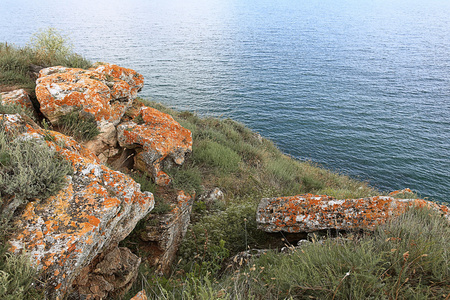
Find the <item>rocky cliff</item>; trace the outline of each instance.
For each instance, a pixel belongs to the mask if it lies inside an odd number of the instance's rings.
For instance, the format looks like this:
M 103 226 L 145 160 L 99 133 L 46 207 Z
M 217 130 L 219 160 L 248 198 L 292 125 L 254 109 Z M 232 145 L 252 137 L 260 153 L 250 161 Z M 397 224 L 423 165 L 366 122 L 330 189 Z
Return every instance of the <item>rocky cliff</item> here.
M 103 299 L 122 294 L 130 287 L 136 277 L 141 259 L 127 249 L 117 246 L 154 207 L 154 198 L 151 192 L 142 192 L 139 184 L 126 174 L 111 169 L 103 164 L 109 159 L 113 164 L 127 149 L 132 151 L 136 168 L 152 175 L 157 184 L 167 185 L 171 180 L 161 169 L 171 162 L 179 165 L 183 163 L 185 155 L 192 150 L 192 139 L 190 131 L 183 128 L 171 117 L 154 109 L 142 106 L 138 112 L 141 120 L 137 123 L 129 120 L 122 122 L 124 115 L 132 106 L 138 91 L 143 87 L 143 77 L 133 70 L 107 64 L 89 70 L 58 67 L 42 69 L 37 80 L 36 95 L 40 114 L 56 129 L 63 127 L 61 118 L 75 110 L 81 117 L 86 116 L 93 119 L 100 133 L 92 140 L 79 142 L 59 132 L 42 128 L 29 118 L 19 115 L 0 115 L 2 128 L 12 141 L 32 140 L 36 143 L 46 145 L 62 159 L 69 162 L 74 171 L 65 177 L 65 185 L 55 196 L 39 199 L 22 199 L 26 204 L 22 206 L 15 195 L 8 195 L 9 206 L 18 215 L 14 219 L 18 229 L 10 241 L 10 251 L 17 253 L 25 251 L 31 257 L 31 262 L 41 273 L 46 297 L 50 299 L 72 298 Z M 164 221 L 165 226 L 158 231 L 162 246 L 160 262 L 165 268 L 169 265 L 186 230 L 192 201 L 181 191 L 171 217 Z M 24 107 L 33 108 L 32 102 L 23 90 L 2 94 L 2 105 L 16 103 Z

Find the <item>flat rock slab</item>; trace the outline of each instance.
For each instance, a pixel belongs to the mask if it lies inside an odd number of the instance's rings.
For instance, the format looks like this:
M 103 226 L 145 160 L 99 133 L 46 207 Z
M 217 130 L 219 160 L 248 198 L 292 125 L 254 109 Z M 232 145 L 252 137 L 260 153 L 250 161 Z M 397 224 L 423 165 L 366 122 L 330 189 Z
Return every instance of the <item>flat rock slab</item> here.
M 125 238 L 134 228 L 138 221 L 144 217 L 154 206 L 154 199 L 152 193 L 140 191 L 140 185 L 128 176 L 99 164 L 95 155 L 72 139 L 59 133 L 42 129 L 25 121 L 18 115 L 0 115 L 0 119 L 3 123 L 7 132 L 16 133 L 21 140 L 33 139 L 48 146 L 72 164 L 74 172 L 72 176 L 66 176 L 67 184 L 59 193 L 47 199 L 35 199 L 27 204 L 16 224 L 20 230 L 10 239 L 11 251 L 16 253 L 24 250 L 30 255 L 32 264 L 42 271 L 41 275 L 45 280 L 46 293 L 50 299 L 61 297 L 72 289 L 72 283 L 81 270 L 92 261 L 94 257 L 112 244 L 116 244 Z
M 384 223 L 389 219 L 405 212 L 408 208 L 413 206 L 424 207 L 429 207 L 440 212 L 450 221 L 450 211 L 448 207 L 420 199 L 397 199 L 386 196 L 381 196 L 359 199 L 352 199 L 338 200 L 328 196 L 322 195 L 305 194 L 291 197 L 265 198 L 261 200 L 257 210 L 257 218 L 258 228 L 268 232 L 280 232 L 280 231 L 292 233 L 309 232 L 332 229 L 345 230 L 374 230 L 376 226 Z

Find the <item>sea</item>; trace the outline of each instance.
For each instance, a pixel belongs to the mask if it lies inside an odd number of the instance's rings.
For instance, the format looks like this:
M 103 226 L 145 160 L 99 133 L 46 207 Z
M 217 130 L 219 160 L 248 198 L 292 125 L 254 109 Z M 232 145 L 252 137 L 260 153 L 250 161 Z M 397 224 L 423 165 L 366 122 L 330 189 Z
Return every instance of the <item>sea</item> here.
M 145 86 L 139 95 L 180 110 L 190 110 L 202 116 L 216 116 L 235 119 L 275 142 L 282 151 L 301 160 L 309 160 L 326 168 L 362 180 L 383 191 L 411 188 L 421 196 L 436 201 L 450 202 L 450 1 L 445 0 L 139 0 L 0 0 L 0 41 L 26 46 L 34 32 L 51 27 L 56 28 L 70 39 L 76 52 L 92 61 L 108 62 L 134 69 L 145 76 Z

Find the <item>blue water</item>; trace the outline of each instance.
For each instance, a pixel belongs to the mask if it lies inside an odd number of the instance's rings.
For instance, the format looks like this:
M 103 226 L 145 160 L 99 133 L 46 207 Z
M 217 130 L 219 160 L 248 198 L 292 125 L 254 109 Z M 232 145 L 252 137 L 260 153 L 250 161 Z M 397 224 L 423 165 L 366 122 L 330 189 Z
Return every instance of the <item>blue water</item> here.
M 145 76 L 146 84 L 141 96 L 181 109 L 195 111 L 202 115 L 223 115 L 240 121 L 274 141 L 285 152 L 302 159 L 309 159 L 329 168 L 363 179 L 382 190 L 393 190 L 409 187 L 425 197 L 449 202 L 450 177 L 450 1 L 382 0 L 283 0 L 277 1 L 257 0 L 95 0 L 64 1 L 48 0 L 0 0 L 0 40 L 25 45 L 34 31 L 50 26 L 60 29 L 71 37 L 76 52 L 92 60 L 106 61 L 135 69 Z

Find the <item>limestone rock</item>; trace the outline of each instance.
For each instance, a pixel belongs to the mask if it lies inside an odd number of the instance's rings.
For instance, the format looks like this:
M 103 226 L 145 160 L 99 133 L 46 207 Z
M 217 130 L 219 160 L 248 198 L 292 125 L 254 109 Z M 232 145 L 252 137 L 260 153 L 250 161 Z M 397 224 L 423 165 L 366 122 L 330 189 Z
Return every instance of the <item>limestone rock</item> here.
M 129 177 L 119 172 L 113 171 L 104 166 L 99 164 L 96 156 L 71 138 L 56 132 L 44 130 L 27 123 L 18 115 L 0 115 L 7 130 L 19 134 L 17 138 L 26 139 L 35 139 L 47 144 L 73 165 L 74 174 L 67 177 L 67 186 L 56 195 L 46 199 L 37 199 L 27 204 L 22 213 L 17 219 L 17 228 L 21 229 L 14 235 L 10 241 L 11 246 L 10 250 L 14 252 L 25 250 L 30 254 L 33 263 L 42 273 L 48 297 L 52 299 L 62 296 L 71 290 L 73 281 L 83 268 L 91 262 L 97 255 L 112 244 L 116 244 L 127 236 L 134 228 L 137 222 L 147 214 L 154 206 L 153 194 L 146 192 L 142 193 L 139 185 Z
M 257 210 L 257 218 L 258 228 L 268 232 L 277 232 L 282 231 L 291 233 L 308 232 L 330 229 L 347 230 L 372 230 L 377 226 L 384 223 L 390 218 L 397 216 L 405 212 L 407 208 L 412 206 L 425 207 L 429 207 L 438 211 L 444 215 L 450 222 L 450 210 L 448 207 L 420 199 L 396 199 L 386 196 L 380 196 L 361 199 L 354 199 L 338 200 L 328 196 L 307 194 L 290 197 L 266 198 L 261 200 Z
M 208 208 L 211 208 L 215 203 L 224 199 L 224 193 L 217 187 L 213 189 L 206 192 L 199 196 L 198 200 L 204 202 Z
M 117 154 L 119 150 L 117 148 L 117 131 L 115 126 L 111 123 L 108 123 L 103 126 L 101 133 L 92 140 L 83 143 L 83 146 L 90 150 L 99 157 L 101 163 L 106 163 L 107 159 Z
M 147 298 L 145 290 L 143 290 L 141 291 L 132 298 L 129 300 L 145 300 L 149 299 Z
M 20 90 L 15 90 L 10 92 L 0 93 L 1 104 L 3 105 L 12 104 L 18 104 L 25 108 L 33 109 L 33 105 L 30 98 L 28 93 L 24 90 L 22 89 L 18 89 Z
M 190 195 L 186 195 L 183 191 L 179 191 L 177 198 L 177 203 L 168 214 L 154 215 L 148 221 L 145 229 L 141 236 L 142 241 L 152 242 L 154 244 L 153 251 L 151 258 L 151 264 L 156 265 L 160 273 L 167 273 L 172 262 L 175 256 L 181 241 L 186 233 L 189 223 L 194 199 Z
M 122 295 L 128 291 L 138 275 L 138 271 L 141 259 L 132 253 L 128 248 L 120 247 L 115 247 L 106 254 L 103 253 L 88 266 L 83 269 L 75 281 L 74 286 L 75 290 L 70 296 L 70 298 L 77 299 L 83 298 L 100 299 L 106 299 L 109 297 L 117 297 Z
M 121 124 L 117 127 L 118 133 L 118 141 L 120 146 L 129 149 L 135 149 L 136 153 L 135 158 L 135 168 L 151 174 L 156 184 L 163 186 L 170 184 L 170 179 L 168 175 L 162 171 L 164 166 L 169 166 L 173 163 L 180 165 L 184 162 L 186 154 L 192 152 L 192 135 L 190 131 L 184 128 L 169 115 L 152 108 L 144 106 L 140 108 L 139 114 L 142 118 L 142 124 L 138 124 L 134 122 L 128 122 Z
M 128 107 L 132 104 L 132 100 L 136 98 L 138 92 L 143 86 L 143 76 L 130 69 L 123 68 L 115 65 L 99 65 L 96 69 L 87 70 L 74 68 L 68 68 L 59 66 L 47 68 L 40 71 L 40 75 L 37 81 L 36 92 L 36 97 L 40 104 L 40 108 L 42 112 L 51 122 L 56 124 L 60 116 L 68 113 L 78 108 L 94 116 L 100 128 L 102 128 L 104 123 L 110 123 L 117 125 Z

